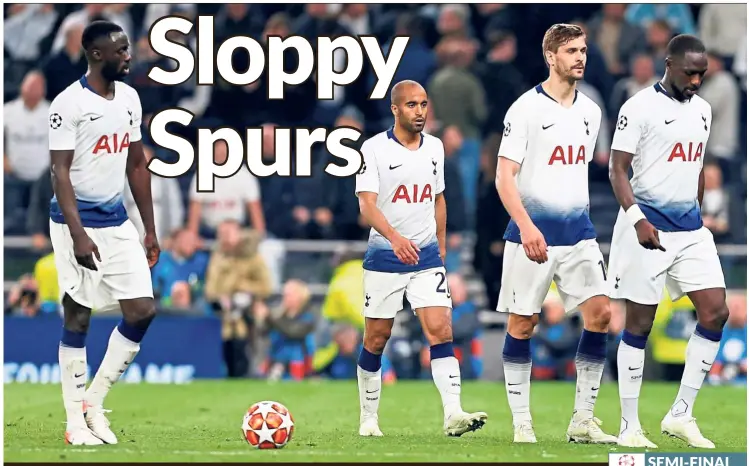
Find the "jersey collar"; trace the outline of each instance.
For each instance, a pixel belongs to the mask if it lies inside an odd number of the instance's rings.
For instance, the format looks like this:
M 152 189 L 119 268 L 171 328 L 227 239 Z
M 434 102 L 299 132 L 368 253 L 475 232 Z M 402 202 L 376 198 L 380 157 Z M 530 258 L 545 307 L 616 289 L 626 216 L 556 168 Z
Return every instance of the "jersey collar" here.
M 653 86 L 656 92 L 656 93 L 660 93 L 664 95 L 670 99 L 677 102 L 681 102 L 670 94 L 667 91 L 661 83 L 662 82 L 658 81 Z M 686 102 L 690 102 L 691 101 L 691 97 L 686 100 Z
M 90 85 L 85 74 L 80 78 L 79 82 L 82 86 L 83 88 L 87 89 L 96 94 L 96 92 Z
M 398 140 L 394 134 L 394 127 L 390 127 L 387 131 L 387 136 L 388 138 L 393 140 L 399 144 L 403 146 L 403 144 Z M 420 141 L 419 147 L 420 149 L 423 144 L 424 140 L 424 136 L 420 133 Z
M 536 92 L 543 95 L 547 97 L 556 103 L 560 103 L 559 102 L 548 94 L 543 88 L 541 83 L 539 83 L 535 88 Z M 573 100 L 573 106 L 576 101 L 578 97 L 578 91 L 576 88 Z

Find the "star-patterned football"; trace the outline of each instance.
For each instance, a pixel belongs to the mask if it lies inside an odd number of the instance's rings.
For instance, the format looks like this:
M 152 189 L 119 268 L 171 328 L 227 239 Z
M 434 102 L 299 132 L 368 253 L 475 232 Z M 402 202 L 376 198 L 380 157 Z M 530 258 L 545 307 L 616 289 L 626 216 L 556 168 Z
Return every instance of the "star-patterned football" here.
M 291 414 L 287 408 L 280 403 L 272 401 L 261 401 L 251 406 L 244 417 L 242 427 L 243 434 L 248 443 L 252 446 L 259 449 L 280 449 L 287 445 L 292 437 L 294 429 L 294 422 Z

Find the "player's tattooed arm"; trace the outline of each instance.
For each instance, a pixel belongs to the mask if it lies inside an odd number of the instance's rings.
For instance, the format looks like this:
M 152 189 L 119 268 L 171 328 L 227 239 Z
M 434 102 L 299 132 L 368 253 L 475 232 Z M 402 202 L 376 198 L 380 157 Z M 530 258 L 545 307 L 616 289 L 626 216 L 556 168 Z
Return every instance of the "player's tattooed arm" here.
M 397 258 L 402 262 L 409 265 L 417 265 L 419 257 L 418 253 L 420 250 L 416 244 L 400 235 L 389 223 L 387 219 L 376 204 L 378 195 L 373 192 L 358 192 L 360 212 L 369 226 L 373 228 L 391 243 L 394 252 Z
M 537 263 L 543 263 L 548 260 L 547 247 L 544 236 L 533 223 L 522 202 L 515 179 L 520 169 L 520 164 L 505 157 L 500 156 L 495 179 L 495 185 L 499 196 L 505 208 L 517 225 L 520 231 L 522 243 L 526 254 L 529 259 Z
M 158 261 L 160 250 L 156 236 L 151 187 L 151 175 L 147 168 L 147 163 L 142 140 L 131 142 L 129 149 L 126 172 L 133 198 L 140 213 L 142 222 L 146 233 L 144 241 L 144 246 L 146 247 L 149 266 L 153 267 Z
M 444 195 L 444 191 L 436 195 L 435 200 L 435 208 L 436 230 L 440 253 L 440 255 L 444 263 L 446 255 L 446 231 L 447 227 L 446 224 L 447 220 L 446 203 Z
M 613 191 L 617 200 L 630 219 L 637 219 L 634 223 L 639 243 L 647 249 L 657 249 L 666 251 L 660 243 L 657 229 L 647 220 L 636 205 L 634 195 L 628 175 L 634 155 L 627 152 L 616 150 L 612 150 L 609 169 L 609 176 Z M 630 210 L 634 205 L 636 210 Z M 635 213 L 638 217 L 634 217 Z
M 83 267 L 93 270 L 98 270 L 94 260 L 94 256 L 101 261 L 97 246 L 93 242 L 87 234 L 83 226 L 78 209 L 75 193 L 70 177 L 70 170 L 74 156 L 74 150 L 50 150 L 53 190 L 59 206 L 74 243 L 74 254 L 78 263 Z

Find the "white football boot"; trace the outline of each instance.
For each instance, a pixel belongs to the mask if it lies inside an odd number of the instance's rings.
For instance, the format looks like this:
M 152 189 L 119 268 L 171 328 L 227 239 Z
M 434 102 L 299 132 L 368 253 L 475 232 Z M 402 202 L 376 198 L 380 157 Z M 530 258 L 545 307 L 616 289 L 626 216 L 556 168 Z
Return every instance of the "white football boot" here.
M 514 443 L 537 443 L 537 441 L 533 427 L 531 421 L 523 421 L 517 424 L 514 424 Z
M 78 446 L 88 446 L 103 445 L 104 443 L 101 439 L 94 435 L 92 431 L 85 427 L 70 427 L 65 433 L 65 443 L 69 445 Z
M 588 417 L 581 415 L 578 411 L 573 415 L 567 430 L 567 438 L 568 442 L 589 444 L 617 444 L 618 440 L 616 436 L 607 434 L 599 427 L 603 424 L 597 417 Z
M 451 436 L 459 437 L 465 433 L 475 431 L 482 428 L 486 422 L 488 415 L 483 412 L 467 413 L 462 411 L 455 412 L 445 417 L 444 422 L 444 431 L 446 435 Z
M 359 434 L 360 436 L 371 437 L 382 437 L 383 435 L 378 425 L 378 418 L 375 416 L 363 417 L 360 424 Z
M 689 446 L 697 448 L 714 449 L 715 447 L 714 443 L 703 436 L 696 423 L 696 419 L 690 416 L 674 417 L 667 415 L 661 422 L 662 433 L 686 441 Z
M 111 410 L 106 410 L 99 406 L 95 406 L 87 405 L 84 401 L 84 417 L 89 428 L 97 437 L 107 444 L 117 444 L 118 442 L 117 438 L 110 428 L 110 421 L 106 418 L 105 413 L 111 412 Z
M 658 449 L 657 445 L 647 439 L 641 428 L 635 429 L 627 429 L 619 433 L 618 444 L 620 446 L 634 448 L 641 448 Z

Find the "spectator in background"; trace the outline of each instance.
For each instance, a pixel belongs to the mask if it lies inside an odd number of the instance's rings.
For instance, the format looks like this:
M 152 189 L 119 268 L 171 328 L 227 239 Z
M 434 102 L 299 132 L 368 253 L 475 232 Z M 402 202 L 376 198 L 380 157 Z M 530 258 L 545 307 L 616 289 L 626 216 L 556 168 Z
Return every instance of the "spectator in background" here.
M 256 40 L 260 40 L 263 31 L 265 27 L 266 19 L 261 8 L 257 5 L 246 4 L 242 3 L 229 3 L 222 6 L 215 18 L 216 43 L 220 44 L 231 37 L 238 36 L 249 36 Z
M 634 55 L 645 50 L 647 46 L 643 30 L 636 25 L 629 23 L 625 18 L 626 4 L 603 4 L 601 12 L 593 17 L 587 24 L 587 29 L 589 36 L 589 40 L 595 43 L 605 59 L 608 71 L 617 78 L 626 75 L 627 69 Z
M 709 162 L 704 164 L 703 168 L 705 181 L 704 186 L 704 193 L 701 207 L 703 222 L 704 226 L 710 230 L 713 234 L 716 242 L 725 242 L 730 238 L 729 217 L 729 195 L 723 187 L 722 173 L 719 165 Z
M 197 310 L 202 300 L 202 292 L 205 282 L 209 256 L 207 252 L 198 249 L 200 245 L 199 238 L 192 230 L 184 228 L 174 232 L 169 249 L 162 252 L 159 262 L 152 270 L 152 280 L 155 295 L 162 305 L 180 310 Z
M 444 38 L 450 37 L 461 38 L 468 38 L 472 36 L 472 32 L 470 26 L 470 10 L 467 4 L 445 4 L 440 8 L 436 24 L 438 33 Z
M 462 235 L 467 229 L 465 212 L 467 208 L 462 182 L 459 172 L 459 163 L 457 159 L 457 155 L 463 145 L 463 139 L 459 129 L 455 126 L 448 126 L 443 132 L 441 137 L 444 147 L 445 156 L 444 167 L 445 185 L 451 188 L 445 190 L 445 201 L 448 214 L 446 227 L 447 231 L 446 244 L 447 252 L 445 262 L 445 266 L 448 272 L 458 271 L 461 261 L 460 255 L 462 242 Z
M 694 19 L 692 13 L 688 4 L 674 4 L 630 4 L 627 8 L 625 17 L 628 22 L 643 27 L 647 27 L 655 21 L 665 21 L 676 34 L 690 34 L 694 35 L 696 32 Z
M 25 317 L 34 317 L 39 313 L 40 307 L 38 285 L 32 274 L 23 274 L 16 283 L 14 283 L 7 296 L 5 314 L 9 313 L 18 314 Z
M 665 72 L 665 60 L 667 53 L 667 46 L 673 36 L 673 31 L 666 20 L 656 20 L 649 24 L 646 30 L 646 34 L 648 45 L 648 50 L 654 61 L 656 76 L 662 76 Z
M 88 71 L 88 63 L 83 53 L 82 45 L 81 44 L 84 26 L 79 24 L 74 24 L 68 28 L 65 34 L 65 41 L 63 49 L 50 57 L 43 66 L 43 71 L 47 84 L 47 97 L 50 102 L 66 88 L 80 79 Z
M 181 191 L 177 179 L 151 175 L 151 190 L 153 201 L 153 211 L 157 238 L 167 238 L 184 224 L 185 217 Z M 133 222 L 142 238 L 145 234 L 145 230 L 128 181 L 126 179 L 124 202 L 129 217 Z M 147 163 L 153 158 L 154 154 L 152 147 L 144 145 L 144 153 Z
M 373 29 L 373 17 L 369 12 L 369 4 L 353 3 L 351 4 L 343 4 L 343 9 L 338 18 L 339 23 L 353 34 L 357 36 L 370 35 Z
M 209 238 L 214 238 L 219 225 L 224 221 L 232 220 L 244 225 L 248 223 L 261 235 L 265 234 L 265 220 L 260 200 L 260 191 L 258 181 L 243 162 L 240 168 L 233 176 L 225 178 L 214 178 L 214 192 L 198 192 L 197 185 L 197 173 L 193 178 L 189 191 L 190 201 L 188 220 L 188 227 L 194 232 Z M 219 140 L 214 145 L 214 161 L 218 164 L 224 164 L 228 159 L 228 144 L 223 140 Z
M 482 345 L 482 325 L 478 317 L 478 308 L 475 302 L 469 298 L 466 284 L 461 275 L 451 272 L 447 277 L 453 305 L 452 314 L 453 343 L 455 350 L 455 356 L 460 364 L 461 378 L 465 380 L 475 380 L 481 377 L 483 370 L 482 360 L 483 356 Z M 427 364 L 427 368 L 431 367 Z
M 540 318 L 531 342 L 532 366 L 532 378 L 538 380 L 568 380 L 575 377 L 575 369 L 574 360 L 580 336 L 580 330 L 571 319 L 567 317 L 562 300 L 556 289 L 552 287 L 546 297 L 541 311 Z
M 640 53 L 633 56 L 630 66 L 630 76 L 620 79 L 615 85 L 610 99 L 609 114 L 614 115 L 618 115 L 620 108 L 624 103 L 638 92 L 646 88 L 654 85 L 659 79 L 655 74 L 655 66 L 652 57 L 646 53 Z
M 21 85 L 20 97 L 4 105 L 4 191 L 5 199 L 4 203 L 5 233 L 22 233 L 25 229 L 26 211 L 30 204 L 32 186 L 49 168 L 49 149 L 48 145 L 49 117 L 49 103 L 45 98 L 45 78 L 38 70 L 27 73 Z
M 122 27 L 126 35 L 131 38 L 134 37 L 133 32 L 133 26 L 131 16 L 128 10 L 131 5 L 125 4 L 89 3 L 91 4 L 84 4 L 82 8 L 71 13 L 65 18 L 57 31 L 52 47 L 52 53 L 55 53 L 63 49 L 67 32 L 70 27 L 81 26 L 84 28 L 93 21 L 102 19 L 111 21 Z
M 514 64 L 517 56 L 517 41 L 515 35 L 508 30 L 492 29 L 487 32 L 486 38 L 488 49 L 486 53 L 485 62 L 477 65 L 477 74 L 485 90 L 499 90 L 495 92 L 487 92 L 488 115 L 482 133 L 486 135 L 494 133 L 500 134 L 504 131 L 503 124 L 504 118 L 512 103 L 526 91 L 528 86 L 523 76 Z
M 469 71 L 473 64 L 476 52 L 476 45 L 473 41 L 458 37 L 450 36 L 443 39 L 437 47 L 439 60 L 444 65 L 432 78 L 427 86 L 430 104 L 431 118 L 437 121 L 441 127 L 456 126 L 463 136 L 463 143 L 458 158 L 466 198 L 468 225 L 474 225 L 476 202 L 476 186 L 478 177 L 482 130 L 484 122 L 488 114 L 485 91 L 479 79 Z
M 480 179 L 478 190 L 478 216 L 475 230 L 476 236 L 473 255 L 473 268 L 481 277 L 483 281 L 489 309 L 496 309 L 500 288 L 502 274 L 504 243 L 503 237 L 510 218 L 499 197 L 495 185 L 497 162 L 497 153 L 499 145 L 499 137 L 491 139 L 484 146 L 482 150 Z
M 257 250 L 262 236 L 256 231 L 242 229 L 236 220 L 226 220 L 219 225 L 217 242 L 213 249 L 209 262 L 204 293 L 206 301 L 212 304 L 218 311 L 222 319 L 222 338 L 224 342 L 224 355 L 230 377 L 242 377 L 248 374 L 249 360 L 246 353 L 248 338 L 248 315 L 253 305 L 266 299 L 272 291 L 272 285 L 267 265 Z
M 729 317 L 724 329 L 717 356 L 711 369 L 708 381 L 714 384 L 723 384 L 730 383 L 740 385 L 746 385 L 747 381 L 747 301 L 745 291 L 729 293 L 727 303 L 729 310 Z
M 59 22 L 59 15 L 53 4 L 15 4 L 8 11 L 4 21 L 4 51 L 10 56 L 6 56 L 6 65 L 8 58 L 28 64 L 39 61 L 50 46 Z
M 716 158 L 722 169 L 724 178 L 729 182 L 731 181 L 731 172 L 735 170 L 734 163 L 738 142 L 739 104 L 740 92 L 735 78 L 730 72 L 725 70 L 723 60 L 715 53 L 708 51 L 708 68 L 698 94 L 712 106 L 712 124 L 710 128 L 710 138 L 706 146 L 707 154 Z
M 724 62 L 724 69 L 731 69 L 734 57 L 740 47 L 747 30 L 747 9 L 745 4 L 708 4 L 702 5 L 699 15 L 699 35 L 706 48 L 715 52 Z
M 253 309 L 256 341 L 254 343 L 257 348 L 258 340 L 270 340 L 266 359 L 261 369 L 261 374 L 273 381 L 284 379 L 302 380 L 312 371 L 312 360 L 315 350 L 313 333 L 315 326 L 315 316 L 309 308 L 311 294 L 309 288 L 304 282 L 297 280 L 289 280 L 284 284 L 281 304 L 271 309 L 263 303 L 258 303 Z

